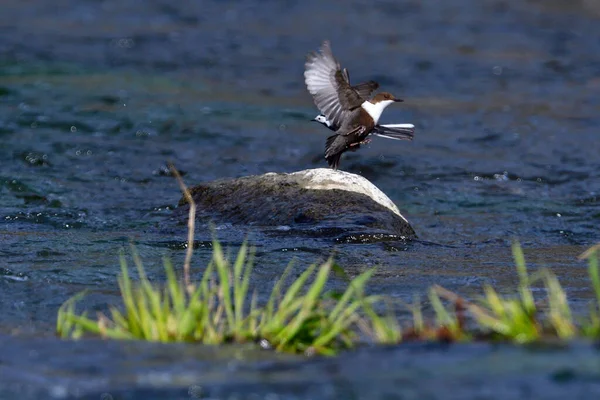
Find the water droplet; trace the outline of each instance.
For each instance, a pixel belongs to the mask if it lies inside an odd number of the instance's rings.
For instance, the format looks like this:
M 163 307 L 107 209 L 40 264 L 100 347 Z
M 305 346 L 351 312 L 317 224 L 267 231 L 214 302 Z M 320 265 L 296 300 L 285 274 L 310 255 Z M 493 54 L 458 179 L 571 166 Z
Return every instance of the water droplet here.
M 192 399 L 200 399 L 202 395 L 202 387 L 197 385 L 192 385 L 194 386 L 190 386 L 188 390 L 188 393 Z
M 508 181 L 508 172 L 506 171 L 504 171 L 503 174 L 494 174 L 494 178 L 498 181 Z
M 76 133 L 77 129 L 75 126 L 71 126 L 70 131 L 74 133 L 75 131 Z
M 50 388 L 50 395 L 55 398 L 62 398 L 67 397 L 68 393 L 68 391 L 66 387 L 62 385 L 55 385 Z
M 492 70 L 494 74 L 499 76 L 500 75 L 503 73 L 503 68 L 500 66 L 494 66 Z

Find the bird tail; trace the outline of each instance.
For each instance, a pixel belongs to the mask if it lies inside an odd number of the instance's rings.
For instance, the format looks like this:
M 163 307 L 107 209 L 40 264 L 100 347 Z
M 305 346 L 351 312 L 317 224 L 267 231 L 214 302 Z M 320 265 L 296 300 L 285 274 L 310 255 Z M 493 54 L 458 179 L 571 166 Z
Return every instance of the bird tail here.
M 327 158 L 334 155 L 335 154 L 343 152 L 345 145 L 343 140 L 337 140 L 339 136 L 339 135 L 335 134 L 330 136 L 326 139 L 325 150 L 325 157 Z
M 413 124 L 390 124 L 388 125 L 377 125 L 371 133 L 378 136 L 398 140 L 412 140 L 414 137 L 414 133 L 415 129 Z
M 336 154 L 327 158 L 326 159 L 330 168 L 334 169 L 332 170 L 336 170 L 338 169 L 342 153 L 337 153 L 339 154 Z
M 339 145 L 334 142 L 337 140 L 338 134 L 330 136 L 326 139 L 325 157 L 328 163 L 329 167 L 335 170 L 338 168 L 343 148 L 339 148 Z

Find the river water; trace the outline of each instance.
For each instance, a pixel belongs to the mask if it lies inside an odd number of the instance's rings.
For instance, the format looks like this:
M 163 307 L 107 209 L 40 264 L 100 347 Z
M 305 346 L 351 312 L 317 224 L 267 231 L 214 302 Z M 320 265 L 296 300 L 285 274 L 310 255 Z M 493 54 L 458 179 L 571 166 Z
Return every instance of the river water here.
M 479 293 L 482 284 L 489 281 L 502 292 L 512 292 L 516 279 L 509 244 L 519 238 L 531 268 L 549 267 L 560 277 L 576 312 L 584 312 L 591 297 L 585 264 L 575 257 L 600 239 L 600 57 L 600 8 L 592 2 L 462 0 L 450 2 L 423 1 L 329 2 L 305 1 L 173 2 L 153 0 L 24 2 L 4 0 L 0 10 L 0 323 L 1 372 L 14 384 L 0 393 L 20 393 L 27 386 L 31 397 L 99 396 L 118 389 L 123 397 L 129 386 L 146 389 L 144 380 L 113 381 L 109 374 L 139 373 L 149 365 L 124 356 L 112 371 L 101 368 L 74 378 L 65 366 L 88 368 L 106 362 L 107 343 L 91 342 L 73 347 L 54 338 L 55 313 L 62 302 L 85 288 L 93 290 L 82 305 L 93 311 L 118 303 L 118 250 L 134 241 L 152 279 L 162 279 L 162 257 L 167 255 L 180 264 L 184 254 L 185 225 L 167 223 L 181 195 L 176 181 L 164 171 L 166 162 L 173 161 L 190 185 L 213 179 L 324 167 L 323 150 L 327 129 L 308 121 L 317 114 L 302 77 L 305 56 L 328 38 L 339 61 L 350 70 L 352 83 L 375 78 L 384 89 L 406 100 L 385 110 L 381 123 L 415 123 L 417 131 L 413 142 L 398 142 L 377 138 L 356 152 L 344 155 L 341 169 L 367 177 L 396 203 L 420 237 L 414 242 L 343 243 L 328 237 L 288 237 L 258 228 L 217 223 L 218 239 L 234 249 L 246 238 L 258 249 L 254 285 L 265 293 L 293 257 L 299 269 L 328 257 L 335 249 L 339 263 L 352 276 L 371 266 L 378 267 L 369 289 L 408 301 L 435 282 L 466 295 Z M 174 353 L 151 347 L 148 351 L 170 365 L 156 380 L 161 388 L 189 385 L 181 376 L 187 364 Z M 261 353 L 244 373 L 261 394 L 272 390 L 267 380 L 260 386 L 261 362 L 275 363 L 277 356 Z M 199 274 L 211 255 L 210 231 L 199 225 L 194 263 Z M 294 360 L 291 372 L 301 383 L 316 374 L 311 363 Z M 301 398 L 333 398 L 325 376 L 323 385 Z M 29 345 L 33 350 L 53 346 L 61 349 L 44 357 L 24 356 Z M 69 376 L 47 393 L 54 370 Z M 377 360 L 381 352 L 345 356 Z M 216 383 L 226 372 L 217 365 L 211 375 Z M 377 382 L 384 390 L 393 377 Z M 146 398 L 143 391 L 125 398 Z M 333 279 L 332 287 L 343 285 L 342 279 Z M 199 350 L 206 358 L 212 350 Z

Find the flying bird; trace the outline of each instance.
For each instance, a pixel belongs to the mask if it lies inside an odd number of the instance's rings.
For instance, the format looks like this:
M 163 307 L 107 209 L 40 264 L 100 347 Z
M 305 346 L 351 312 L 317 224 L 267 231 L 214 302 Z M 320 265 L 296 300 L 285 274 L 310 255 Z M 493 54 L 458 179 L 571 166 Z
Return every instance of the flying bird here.
M 373 91 L 380 87 L 374 80 L 351 87 L 348 70 L 343 69 L 333 56 L 329 41 L 324 41 L 319 53 L 310 53 L 307 58 L 304 75 L 307 88 L 321 114 L 314 119 L 336 133 L 326 139 L 325 157 L 330 167 L 335 170 L 339 167 L 341 155 L 348 150 L 355 150 L 362 144 L 366 144 L 371 140 L 366 138 L 371 134 L 393 139 L 404 140 L 412 140 L 414 135 L 414 124 L 404 124 L 379 125 L 378 122 L 382 112 L 391 103 L 404 101 L 394 97 L 391 93 L 382 92 L 369 99 Z

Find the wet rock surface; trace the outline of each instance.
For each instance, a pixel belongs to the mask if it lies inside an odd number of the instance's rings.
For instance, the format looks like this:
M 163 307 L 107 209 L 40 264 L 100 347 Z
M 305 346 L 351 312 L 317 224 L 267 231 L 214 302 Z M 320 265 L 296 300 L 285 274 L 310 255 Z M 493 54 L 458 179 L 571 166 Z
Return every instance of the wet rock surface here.
M 279 227 L 284 230 L 303 231 L 323 231 L 332 228 L 331 232 L 358 235 L 366 235 L 402 239 L 414 238 L 416 233 L 394 203 L 379 189 L 364 177 L 351 173 L 323 168 L 287 173 L 270 173 L 233 179 L 225 179 L 203 183 L 189 189 L 197 206 L 197 217 L 204 221 L 214 219 L 221 223 L 227 223 Z M 175 215 L 187 218 L 189 209 L 186 200 L 182 197 L 178 204 L 179 208 Z

